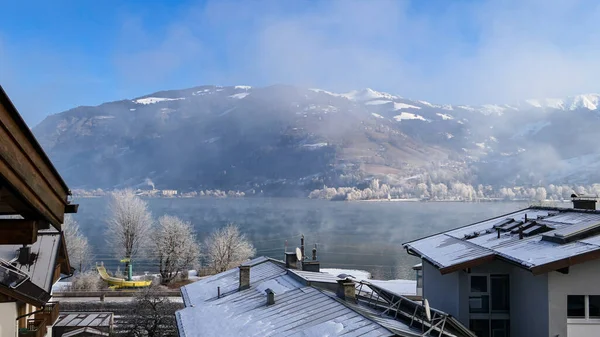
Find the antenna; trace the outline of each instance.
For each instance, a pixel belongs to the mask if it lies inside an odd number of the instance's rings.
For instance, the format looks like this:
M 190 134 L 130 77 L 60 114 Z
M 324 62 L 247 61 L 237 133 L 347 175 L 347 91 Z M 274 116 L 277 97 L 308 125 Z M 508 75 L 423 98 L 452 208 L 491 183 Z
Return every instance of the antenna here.
M 296 250 L 296 256 L 299 262 L 300 261 L 302 260 L 302 254 L 301 249 L 297 247 Z
M 426 314 L 428 322 L 429 321 L 431 321 L 431 312 L 429 304 L 427 299 L 424 299 L 425 314 Z

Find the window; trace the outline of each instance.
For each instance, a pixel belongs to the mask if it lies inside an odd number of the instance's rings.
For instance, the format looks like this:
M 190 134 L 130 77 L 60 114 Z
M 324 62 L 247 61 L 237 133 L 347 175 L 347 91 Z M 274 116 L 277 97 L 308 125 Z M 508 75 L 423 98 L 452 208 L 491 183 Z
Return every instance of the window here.
M 481 296 L 470 296 L 469 299 L 469 312 L 472 313 L 489 313 L 489 297 L 488 295 L 485 295 Z
M 423 283 L 422 270 L 416 270 L 416 276 L 417 288 L 421 288 L 423 287 Z
M 475 333 L 476 336 L 481 337 L 489 337 L 490 335 L 490 321 L 486 319 L 487 320 L 479 319 L 471 319 L 470 322 L 470 330 Z
M 473 275 L 475 276 L 471 276 L 471 292 L 474 293 L 478 293 L 476 292 L 483 293 L 487 293 L 487 276 L 477 276 Z
M 492 320 L 491 323 L 491 333 L 492 331 L 491 337 L 509 337 L 510 333 L 510 321 L 508 320 Z
M 469 302 L 469 313 L 470 318 L 469 322 L 470 328 L 478 337 L 482 336 L 486 337 L 509 337 L 510 331 L 510 306 L 509 275 L 501 274 L 470 274 L 469 279 L 470 294 L 468 298 Z
M 600 319 L 600 295 L 567 295 L 567 319 Z
M 491 275 L 490 279 L 491 297 L 491 308 L 492 312 L 508 312 L 510 308 L 509 280 L 508 275 Z
M 567 318 L 585 318 L 585 295 L 567 295 Z
M 590 295 L 589 297 L 588 295 L 589 318 L 600 319 L 600 296 L 598 295 Z

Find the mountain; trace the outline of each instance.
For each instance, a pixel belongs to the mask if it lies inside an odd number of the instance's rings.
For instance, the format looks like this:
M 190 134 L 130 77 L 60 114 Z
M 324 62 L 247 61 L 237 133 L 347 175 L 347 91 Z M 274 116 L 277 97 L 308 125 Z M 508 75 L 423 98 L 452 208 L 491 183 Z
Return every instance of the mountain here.
M 400 184 L 415 177 L 444 182 L 456 181 L 496 185 L 513 184 L 589 183 L 600 180 L 600 154 L 595 137 L 600 127 L 599 95 L 590 94 L 560 99 L 532 99 L 510 105 L 439 105 L 367 89 L 341 93 L 283 85 L 258 88 L 243 86 L 204 86 L 181 90 L 162 91 L 130 100 L 115 101 L 92 107 L 84 106 L 49 116 L 32 130 L 69 184 L 75 188 L 113 188 L 144 185 L 149 179 L 159 188 L 173 188 L 181 190 L 214 189 L 266 190 L 274 194 L 304 193 L 308 190 L 328 186 L 357 186 L 372 177 L 379 177 L 391 184 Z

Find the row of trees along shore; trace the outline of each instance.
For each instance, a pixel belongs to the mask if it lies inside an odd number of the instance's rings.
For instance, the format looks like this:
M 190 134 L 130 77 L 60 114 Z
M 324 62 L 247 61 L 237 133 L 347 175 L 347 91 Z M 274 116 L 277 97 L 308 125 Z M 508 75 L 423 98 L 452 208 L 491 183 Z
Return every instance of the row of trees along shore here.
M 459 182 L 451 183 L 424 183 L 412 184 L 408 183 L 400 186 L 392 186 L 382 183 L 378 179 L 374 179 L 364 188 L 352 187 L 329 187 L 313 190 L 309 195 L 310 199 L 344 200 L 350 201 L 355 200 L 400 199 L 423 199 L 445 201 L 472 201 L 489 199 L 506 200 L 551 201 L 569 200 L 572 193 L 583 194 L 600 195 L 600 184 L 585 185 L 558 185 L 550 184 L 546 186 L 528 187 L 523 186 L 503 187 L 496 187 L 480 184 L 475 186 Z
M 200 269 L 202 260 L 205 264 L 203 270 L 209 273 L 218 273 L 236 266 L 254 255 L 256 251 L 252 244 L 236 225 L 230 224 L 214 231 L 201 244 L 196 235 L 192 223 L 171 215 L 162 215 L 155 221 L 149 209 L 147 202 L 139 197 L 131 190 L 120 190 L 109 193 L 107 228 L 105 232 L 106 246 L 117 260 L 124 259 L 133 263 L 138 259 L 153 260 L 160 272 L 160 284 L 167 284 L 187 274 L 190 269 Z M 64 232 L 71 264 L 79 270 L 79 277 L 74 278 L 75 288 L 96 288 L 98 278 L 94 271 L 89 271 L 93 257 L 88 239 L 81 231 L 78 224 L 71 216 L 67 216 L 63 225 Z

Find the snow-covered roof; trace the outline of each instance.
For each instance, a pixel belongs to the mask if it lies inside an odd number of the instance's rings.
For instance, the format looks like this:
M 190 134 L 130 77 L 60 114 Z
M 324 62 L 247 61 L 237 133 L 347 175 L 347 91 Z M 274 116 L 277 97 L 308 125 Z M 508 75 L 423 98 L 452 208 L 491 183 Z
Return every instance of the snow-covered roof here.
M 538 274 L 563 268 L 592 259 L 600 258 L 600 225 L 600 211 L 543 207 L 531 207 L 526 209 L 448 231 L 403 244 L 406 248 L 436 266 L 443 274 L 474 266 L 497 259 L 512 263 Z M 570 240 L 564 239 L 565 233 L 578 234 Z
M 349 307 L 342 301 L 324 291 L 307 285 L 308 279 L 319 280 L 331 280 L 333 276 L 322 273 L 316 273 L 309 278 L 306 271 L 288 271 L 279 263 L 267 258 L 258 258 L 245 264 L 250 266 L 250 288 L 239 292 L 239 268 L 235 268 L 182 287 L 181 291 L 186 307 L 176 313 L 177 321 L 180 337 L 203 336 L 342 336 L 394 336 L 393 332 Z M 270 289 L 275 292 L 275 303 L 267 306 L 265 289 Z M 221 288 L 221 296 L 217 297 L 217 287 Z

